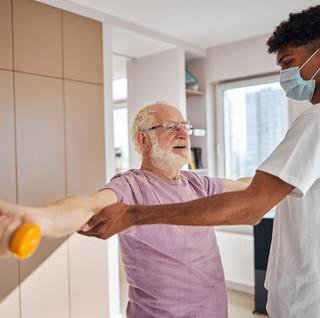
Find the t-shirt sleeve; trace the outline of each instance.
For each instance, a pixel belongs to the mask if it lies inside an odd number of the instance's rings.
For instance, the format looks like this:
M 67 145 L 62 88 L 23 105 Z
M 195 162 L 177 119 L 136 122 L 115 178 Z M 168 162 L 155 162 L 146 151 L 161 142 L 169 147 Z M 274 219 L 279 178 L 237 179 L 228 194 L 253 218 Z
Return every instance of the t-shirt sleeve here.
M 299 117 L 294 123 L 287 133 L 284 139 L 268 158 L 259 166 L 257 170 L 265 172 L 278 177 L 296 188 L 291 194 L 295 196 L 304 196 L 315 182 L 320 176 L 320 116 L 314 113 Z
M 126 174 L 119 174 L 115 176 L 114 176 L 109 183 L 105 186 L 104 186 L 102 190 L 105 189 L 110 189 L 115 192 L 116 196 L 117 196 L 118 202 L 126 203 L 130 202 L 130 200 L 133 194 L 132 195 L 132 190 L 128 181 L 125 175 Z
M 201 176 L 206 192 L 207 196 L 215 195 L 215 194 L 223 192 L 223 180 L 219 178 L 204 176 L 202 178 Z

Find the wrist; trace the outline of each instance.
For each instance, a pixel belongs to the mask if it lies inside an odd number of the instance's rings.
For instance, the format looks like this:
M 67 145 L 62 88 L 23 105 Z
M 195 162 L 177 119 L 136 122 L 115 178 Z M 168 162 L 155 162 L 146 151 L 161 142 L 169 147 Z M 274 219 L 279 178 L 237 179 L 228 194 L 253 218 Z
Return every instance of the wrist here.
M 133 225 L 141 225 L 152 224 L 152 211 L 154 207 L 155 206 L 134 205 L 136 206 L 130 206 L 131 222 L 132 220 Z
M 139 215 L 138 210 L 141 210 L 137 207 L 139 206 L 129 205 L 128 205 L 125 210 L 126 216 L 128 227 L 131 226 L 137 225 L 141 225 L 141 218 L 139 218 Z

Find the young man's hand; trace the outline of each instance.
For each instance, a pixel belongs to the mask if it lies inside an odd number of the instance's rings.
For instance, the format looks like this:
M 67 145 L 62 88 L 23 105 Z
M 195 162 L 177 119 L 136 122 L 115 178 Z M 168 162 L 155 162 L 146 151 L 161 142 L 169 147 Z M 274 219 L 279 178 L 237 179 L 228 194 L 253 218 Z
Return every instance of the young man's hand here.
M 107 239 L 115 234 L 123 231 L 129 227 L 135 224 L 134 210 L 132 206 L 126 205 L 122 203 L 118 203 L 108 206 L 103 209 L 97 214 L 90 219 L 87 224 L 83 226 L 81 230 L 77 233 L 88 236 L 92 236 L 103 239 Z

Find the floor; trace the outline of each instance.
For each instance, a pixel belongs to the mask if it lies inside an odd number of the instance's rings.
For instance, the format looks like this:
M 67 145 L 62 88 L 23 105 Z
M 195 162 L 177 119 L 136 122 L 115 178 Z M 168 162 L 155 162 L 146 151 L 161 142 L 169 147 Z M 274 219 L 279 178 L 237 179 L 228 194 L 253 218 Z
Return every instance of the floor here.
M 253 295 L 245 293 L 232 290 L 228 290 L 228 304 L 229 318 L 253 318 L 251 317 L 259 318 L 264 318 L 268 316 L 255 314 L 252 313 L 254 306 L 254 302 Z

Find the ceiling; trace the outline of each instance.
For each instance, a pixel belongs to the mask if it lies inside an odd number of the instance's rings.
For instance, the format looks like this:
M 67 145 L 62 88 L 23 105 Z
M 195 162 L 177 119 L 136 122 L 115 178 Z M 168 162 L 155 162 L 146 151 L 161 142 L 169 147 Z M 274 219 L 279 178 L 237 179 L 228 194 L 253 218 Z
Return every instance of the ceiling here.
M 207 48 L 264 34 L 270 33 L 282 20 L 287 19 L 289 13 L 299 11 L 310 6 L 319 4 L 319 0 L 270 0 L 266 1 L 252 0 L 199 0 L 195 1 L 181 0 L 96 0 L 74 0 L 72 1 L 125 20 L 132 22 L 161 33 L 184 41 L 202 48 Z
M 201 0 L 195 1 L 179 0 L 70 0 L 73 2 L 108 14 L 164 35 L 203 49 L 245 39 L 256 36 L 271 33 L 280 22 L 288 18 L 289 12 L 297 12 L 310 6 L 319 4 L 319 0 L 270 0 L 266 1 L 252 0 Z M 118 79 L 126 77 L 126 62 L 132 58 L 137 58 L 171 49 L 175 45 L 118 27 L 114 26 L 112 35 L 113 61 L 113 78 Z
M 139 58 L 140 57 L 150 55 L 155 53 L 165 51 L 173 48 L 176 46 L 157 40 L 156 40 L 134 32 L 119 28 L 113 27 L 112 30 L 112 52 L 120 54 L 129 57 Z

